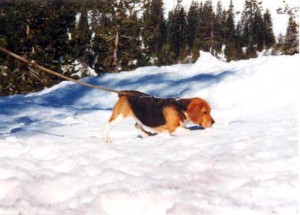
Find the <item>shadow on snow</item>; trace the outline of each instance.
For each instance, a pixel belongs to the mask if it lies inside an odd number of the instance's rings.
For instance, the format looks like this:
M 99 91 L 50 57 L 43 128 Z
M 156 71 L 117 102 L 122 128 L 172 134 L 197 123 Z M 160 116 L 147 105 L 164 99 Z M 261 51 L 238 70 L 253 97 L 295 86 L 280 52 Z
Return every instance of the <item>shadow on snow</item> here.
M 180 97 L 195 84 L 204 84 L 203 89 L 217 83 L 234 74 L 232 71 L 225 71 L 218 74 L 198 74 L 190 77 L 178 78 L 173 73 L 162 73 L 150 74 L 136 77 L 131 75 L 128 78 L 121 73 L 115 75 L 121 75 L 121 78 L 115 78 L 113 74 L 106 74 L 102 76 L 94 78 L 84 78 L 83 81 L 93 84 L 119 90 L 138 90 L 142 91 L 147 86 L 153 89 L 147 91 L 148 94 L 162 97 Z M 17 95 L 0 98 L 0 114 L 8 115 L 17 113 L 34 105 L 59 108 L 62 107 L 68 107 L 83 110 L 108 110 L 105 108 L 92 106 L 79 107 L 77 103 L 83 97 L 91 93 L 99 92 L 99 96 L 108 96 L 108 92 L 100 91 L 76 84 L 70 84 L 41 95 L 37 94 L 29 95 Z

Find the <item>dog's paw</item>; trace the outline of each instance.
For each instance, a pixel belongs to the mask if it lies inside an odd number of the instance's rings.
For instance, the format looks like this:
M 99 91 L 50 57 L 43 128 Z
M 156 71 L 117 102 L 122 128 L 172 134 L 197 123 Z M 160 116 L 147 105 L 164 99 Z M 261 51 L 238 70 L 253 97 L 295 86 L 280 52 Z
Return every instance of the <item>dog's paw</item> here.
M 110 138 L 104 138 L 103 141 L 103 143 L 107 144 L 111 144 L 112 142 Z
M 144 138 L 151 136 L 154 136 L 155 134 L 145 130 L 141 124 L 140 123 L 136 123 L 135 126 L 138 130 L 141 136 Z

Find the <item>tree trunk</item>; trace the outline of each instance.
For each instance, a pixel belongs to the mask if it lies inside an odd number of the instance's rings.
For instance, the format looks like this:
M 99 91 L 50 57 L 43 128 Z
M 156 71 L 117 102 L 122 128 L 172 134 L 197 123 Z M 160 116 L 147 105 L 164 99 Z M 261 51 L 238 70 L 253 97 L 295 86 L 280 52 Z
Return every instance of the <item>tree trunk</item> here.
M 119 39 L 119 26 L 117 26 L 115 37 L 114 46 L 113 61 L 113 65 L 115 68 L 115 72 L 119 71 L 118 70 L 118 55 Z
M 213 18 L 210 23 L 211 27 L 210 38 L 210 51 L 212 55 L 214 55 L 215 45 L 214 36 L 214 32 L 213 27 L 214 29 L 214 23 Z

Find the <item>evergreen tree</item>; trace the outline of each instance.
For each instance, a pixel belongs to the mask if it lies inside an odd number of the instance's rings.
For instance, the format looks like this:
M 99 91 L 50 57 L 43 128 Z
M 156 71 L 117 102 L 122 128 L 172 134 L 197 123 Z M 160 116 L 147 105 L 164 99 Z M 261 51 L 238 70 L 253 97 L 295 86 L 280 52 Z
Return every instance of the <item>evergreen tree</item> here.
M 202 7 L 202 3 L 199 10 L 200 10 L 199 15 L 199 20 L 194 40 L 194 50 L 193 52 L 194 54 L 200 50 L 209 51 L 213 51 L 214 49 L 214 32 L 213 30 L 215 15 L 213 11 L 212 5 L 211 1 L 207 0 Z
M 226 14 L 223 13 L 223 9 L 221 1 L 219 0 L 217 4 L 217 8 L 215 16 L 213 22 L 214 22 L 213 24 L 214 42 L 214 47 L 217 53 L 220 53 L 222 48 L 222 45 L 224 41 L 224 36 L 225 30 L 224 25 L 226 17 Z
M 238 22 L 235 30 L 234 40 L 235 46 L 235 53 L 236 53 L 234 61 L 235 60 L 243 59 L 245 58 L 245 54 L 243 50 L 243 33 L 242 26 L 241 22 Z
M 93 68 L 97 74 L 100 74 L 106 72 L 111 71 L 111 59 L 107 61 L 107 56 L 111 56 L 109 52 L 110 43 L 109 42 L 111 38 L 109 35 L 110 35 L 109 27 L 111 22 L 110 17 L 107 12 L 107 5 L 105 4 L 97 4 L 97 5 L 93 7 L 91 21 L 91 29 L 93 36 L 90 41 L 93 58 L 93 64 L 88 66 Z
M 190 50 L 193 48 L 194 40 L 197 27 L 197 24 L 199 20 L 199 6 L 197 2 L 193 1 L 189 9 L 187 17 L 187 35 L 186 33 L 187 43 Z
M 166 49 L 168 57 L 167 62 L 169 64 L 174 62 L 178 59 L 180 51 L 179 40 L 178 25 L 176 21 L 176 16 L 175 11 L 171 11 L 169 12 L 168 21 L 167 40 L 167 45 Z
M 227 62 L 229 62 L 233 60 L 236 60 L 237 58 L 237 56 L 235 44 L 234 44 L 231 42 L 227 42 L 226 45 L 224 52 L 225 56 L 226 56 Z
M 267 49 L 271 48 L 274 44 L 275 42 L 275 38 L 273 30 L 273 25 L 271 15 L 268 9 L 267 9 L 263 16 L 264 28 L 264 44 Z
M 234 8 L 233 4 L 231 0 L 227 14 L 225 26 L 225 36 L 226 46 L 224 52 L 228 62 L 232 60 L 237 60 L 242 57 L 241 50 L 241 32 L 240 27 L 241 27 L 240 23 L 237 27 L 237 30 L 235 30 L 234 17 Z
M 0 28 L 0 34 L 8 49 L 30 59 L 40 62 L 45 66 L 58 71 L 62 72 L 61 67 L 72 62 L 69 41 L 68 32 L 74 25 L 75 16 L 74 9 L 66 3 L 53 1 L 53 2 L 44 1 L 39 3 L 32 1 L 16 1 L 12 2 L 9 1 L 0 3 L 7 9 L 1 15 L 0 22 L 0 26 L 5 26 Z M 42 73 L 38 74 L 37 71 L 29 70 L 25 65 L 8 58 L 4 63 L 8 65 L 10 70 L 7 85 L 5 88 L 7 94 L 14 93 L 20 93 L 31 92 L 37 89 L 42 89 L 45 85 L 50 86 L 59 81 L 57 77 Z
M 72 41 L 71 43 L 73 44 L 76 58 L 81 64 L 86 64 L 90 66 L 92 66 L 92 61 L 93 63 L 92 56 L 90 46 L 92 32 L 90 28 L 88 18 L 88 14 L 89 8 L 85 7 L 83 7 L 87 5 L 82 5 L 81 10 L 79 14 L 79 21 L 75 29 L 74 30 Z
M 168 49 L 170 57 L 170 61 L 173 63 L 176 62 L 176 61 L 179 57 L 184 58 L 184 53 L 186 46 L 186 26 L 187 28 L 184 9 L 180 4 L 178 4 L 175 9 L 169 13 L 168 33 L 167 37 L 168 43 Z
M 148 0 L 145 5 L 145 11 L 143 15 L 143 31 L 142 29 L 143 42 L 145 46 L 145 51 L 151 56 L 160 57 L 163 45 L 165 41 L 165 23 L 163 15 L 163 4 L 162 0 L 154 0 L 150 1 Z
M 127 19 L 124 23 L 123 21 L 121 32 L 123 36 L 122 36 L 120 41 L 121 43 L 121 47 L 120 51 L 122 59 L 122 68 L 128 69 L 132 69 L 143 64 L 140 63 L 141 55 L 142 55 L 140 47 L 141 47 L 141 42 L 139 38 L 140 36 L 140 28 L 141 30 L 139 23 L 136 12 L 132 14 L 128 16 L 127 15 Z M 156 47 L 157 51 L 159 47 Z
M 288 25 L 285 37 L 285 41 L 284 52 L 286 54 L 291 54 L 299 53 L 299 25 L 298 25 L 294 16 L 294 14 L 290 14 Z
M 164 19 L 163 0 L 121 0 L 117 1 L 101 0 L 84 1 L 80 2 L 53 0 L 42 0 L 38 2 L 31 0 L 26 1 L 18 0 L 2 0 L 0 10 L 0 45 L 5 47 L 23 56 L 41 63 L 45 66 L 70 76 L 78 73 L 75 62 L 79 62 L 85 68 L 91 67 L 99 74 L 105 72 L 132 69 L 138 66 L 153 64 L 166 64 L 184 62 L 192 51 L 193 61 L 199 57 L 199 50 L 209 51 L 218 55 L 224 44 L 227 61 L 242 59 L 257 56 L 256 51 L 272 47 L 275 42 L 270 12 L 267 10 L 262 16 L 259 0 L 246 0 L 241 20 L 235 28 L 235 18 L 234 7 L 231 0 L 228 10 L 223 10 L 221 0 L 214 9 L 211 0 L 207 0 L 203 3 L 192 2 L 187 14 L 179 1 L 175 9 L 169 12 L 169 19 Z M 0 53 L 0 71 L 1 95 L 15 93 L 24 93 L 50 86 L 60 81 L 57 77 L 31 70 L 27 66 Z M 288 12 L 290 16 L 289 25 L 284 39 L 282 39 L 283 53 L 290 54 L 299 52 L 298 25 L 294 13 Z M 143 10 L 142 17 L 137 15 Z M 88 75 L 85 71 L 82 75 Z
M 186 15 L 185 11 L 183 7 L 181 7 L 177 16 L 179 17 L 177 17 L 178 29 L 179 27 L 178 31 L 180 39 L 179 38 L 180 44 L 179 43 L 180 51 L 180 55 L 183 60 L 187 55 L 186 49 L 187 47 L 187 35 L 186 37 L 187 28 Z
M 141 55 L 140 36 L 140 26 L 135 9 L 138 2 L 137 0 L 132 0 L 128 1 L 122 0 L 113 2 L 106 0 L 108 1 L 99 1 L 99 7 L 101 15 L 98 24 L 100 24 L 95 32 L 94 46 L 98 51 L 95 61 L 95 65 L 100 66 L 99 72 L 105 71 L 109 72 L 118 72 L 123 69 L 129 69 L 138 64 L 139 56 Z M 99 38 L 100 42 L 95 41 Z
M 43 28 L 38 31 L 37 35 L 36 44 L 46 53 L 39 52 L 35 53 L 41 57 L 45 62 L 49 62 L 49 66 L 57 64 L 57 66 L 51 68 L 56 70 L 60 70 L 61 66 L 70 63 L 69 59 L 66 55 L 72 48 L 69 43 L 70 38 L 68 34 L 70 30 L 74 28 L 75 22 L 75 13 L 73 8 L 67 3 L 59 1 L 54 1 L 46 4 L 48 4 L 47 6 L 45 22 Z M 44 8 L 41 10 L 45 10 Z
M 299 7 L 297 6 L 291 7 L 290 8 L 288 4 L 285 4 L 284 7 L 278 9 L 277 12 L 279 14 L 284 14 L 289 15 L 288 27 L 287 28 L 286 33 L 284 36 L 280 34 L 278 39 L 278 43 L 276 46 L 281 53 L 286 54 L 292 54 L 299 53 Z
M 245 55 L 246 59 L 251 58 L 255 58 L 257 57 L 257 53 L 255 48 L 253 44 L 251 44 L 246 48 L 246 52 Z
M 32 3 L 28 3 L 16 2 L 16 4 L 11 4 L 8 2 L 1 2 L 1 6 L 0 8 L 1 12 L 0 21 L 0 33 L 1 43 L 14 52 L 20 53 L 24 56 L 27 56 L 32 46 L 29 41 L 32 40 L 25 35 L 29 35 L 28 28 L 28 22 L 25 24 L 23 16 L 22 17 L 23 13 L 31 11 Z M 0 95 L 7 95 L 15 93 L 21 93 L 27 90 L 22 85 L 26 82 L 27 84 L 30 78 L 27 74 L 25 66 L 19 62 L 6 56 L 2 53 L 0 53 L 1 63 L 1 90 Z M 25 10 L 22 8 L 26 8 Z
M 265 29 L 265 28 L 261 12 L 262 11 L 258 10 L 255 13 L 254 19 L 253 34 L 254 32 L 253 38 L 254 36 L 254 42 L 256 45 L 258 51 L 262 51 L 264 47 Z
M 260 6 L 259 6 L 261 2 L 257 2 L 257 0 L 246 0 L 245 3 L 241 21 L 242 25 L 244 40 L 245 45 L 251 45 L 253 46 L 255 42 L 255 22 L 258 17 L 257 15 L 260 13 Z
M 232 0 L 230 2 L 229 8 L 227 12 L 226 24 L 225 37 L 226 41 L 232 42 L 234 39 L 235 30 L 235 26 L 234 22 L 235 24 L 234 10 L 234 6 Z

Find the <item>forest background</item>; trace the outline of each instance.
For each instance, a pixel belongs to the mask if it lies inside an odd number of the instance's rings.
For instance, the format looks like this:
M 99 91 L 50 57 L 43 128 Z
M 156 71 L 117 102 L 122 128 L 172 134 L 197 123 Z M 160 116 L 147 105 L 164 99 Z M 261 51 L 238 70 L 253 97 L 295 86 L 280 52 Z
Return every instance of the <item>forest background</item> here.
M 121 0 L 117 1 L 99 0 L 87 0 L 83 1 L 67 0 L 45 0 L 39 1 L 5 0 L 0 2 L 0 46 L 5 47 L 10 50 L 65 75 L 80 78 L 87 76 L 94 76 L 109 72 L 118 72 L 126 70 L 132 70 L 138 67 L 153 65 L 167 65 L 179 63 L 191 63 L 198 59 L 200 50 L 206 51 L 227 61 L 254 58 L 262 51 L 274 55 L 299 53 L 299 24 L 296 16 L 297 10 L 293 8 L 279 8 L 278 13 L 289 13 L 289 20 L 285 35 L 279 35 L 276 39 L 273 30 L 272 18 L 269 10 L 261 7 L 261 2 L 256 0 L 245 0 L 244 7 L 237 21 L 237 13 L 231 0 L 229 8 L 225 10 L 221 0 L 214 9 L 211 1 L 193 2 L 189 8 L 185 9 L 179 0 L 175 9 L 170 11 L 167 17 L 164 16 L 164 6 L 162 0 Z M 31 70 L 25 65 L 0 52 L 0 96 L 22 93 L 34 92 L 53 85 L 62 80 L 58 78 L 38 71 Z

